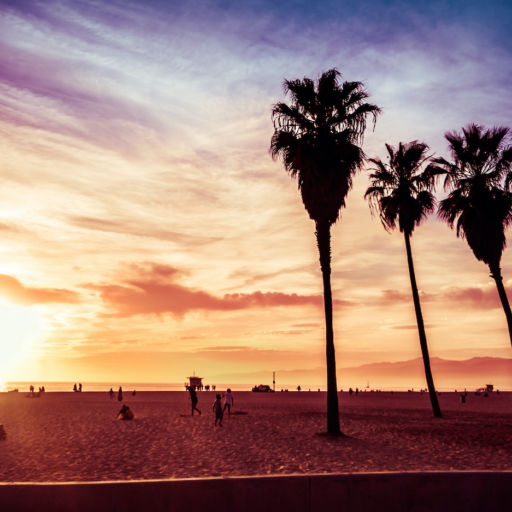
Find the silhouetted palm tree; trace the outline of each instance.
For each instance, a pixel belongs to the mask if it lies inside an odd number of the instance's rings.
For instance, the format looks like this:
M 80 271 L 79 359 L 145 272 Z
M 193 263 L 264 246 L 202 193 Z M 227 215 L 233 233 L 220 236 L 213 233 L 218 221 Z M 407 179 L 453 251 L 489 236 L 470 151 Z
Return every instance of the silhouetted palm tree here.
M 506 245 L 505 230 L 512 220 L 512 194 L 509 189 L 511 179 L 512 149 L 507 144 L 508 127 L 496 127 L 486 130 L 477 124 L 471 124 L 462 129 L 462 134 L 455 132 L 446 133 L 444 137 L 448 140 L 453 163 L 439 157 L 433 161 L 446 173 L 445 188 L 451 191 L 447 198 L 441 201 L 438 214 L 452 227 L 456 224 L 457 237 L 465 237 L 476 258 L 489 266 L 491 276 L 495 281 L 499 295 L 507 320 L 510 339 L 512 344 L 512 314 L 503 283 L 500 265 L 502 253 Z
M 290 93 L 292 104 L 276 103 L 272 110 L 274 129 L 270 150 L 274 159 L 281 156 L 286 170 L 297 179 L 304 205 L 311 219 L 315 222 L 317 243 L 323 280 L 326 334 L 327 386 L 327 433 L 340 434 L 332 315 L 330 226 L 337 221 L 341 207 L 345 207 L 345 198 L 352 185 L 352 177 L 364 162 L 365 156 L 361 148 L 368 115 L 373 116 L 374 125 L 380 109 L 364 101 L 368 96 L 360 82 L 339 82 L 340 73 L 334 68 L 323 73 L 316 82 L 308 78 L 284 81 L 285 93 Z
M 377 211 L 384 227 L 389 231 L 398 227 L 404 235 L 410 279 L 426 379 L 434 417 L 442 417 L 431 372 L 427 341 L 414 269 L 410 239 L 416 226 L 420 224 L 435 208 L 435 200 L 432 192 L 436 175 L 436 169 L 425 165 L 430 158 L 425 155 L 429 147 L 425 144 L 417 141 L 413 141 L 406 144 L 400 142 L 397 150 L 386 143 L 390 163 L 386 164 L 379 159 L 369 159 L 376 166 L 370 176 L 371 184 L 365 194 L 365 198 L 369 198 L 371 211 Z

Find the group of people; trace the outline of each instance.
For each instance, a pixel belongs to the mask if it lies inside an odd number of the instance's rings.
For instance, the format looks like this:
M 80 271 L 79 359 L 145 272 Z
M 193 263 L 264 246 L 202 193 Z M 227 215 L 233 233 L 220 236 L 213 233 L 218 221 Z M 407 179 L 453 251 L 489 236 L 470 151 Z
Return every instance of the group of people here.
M 39 386 L 37 394 L 33 385 L 30 385 L 29 389 L 30 393 L 29 397 L 38 397 L 43 393 L 45 392 L 45 387 L 43 386 L 40 387 Z M 14 391 L 18 391 L 17 389 Z
M 215 417 L 214 425 L 222 427 L 222 423 L 225 411 L 227 410 L 228 415 L 231 415 L 231 409 L 234 405 L 234 399 L 230 388 L 228 388 L 226 392 L 222 397 L 221 394 L 216 394 L 216 398 L 212 407 Z M 197 392 L 193 386 L 189 386 L 188 389 L 191 401 L 191 415 L 194 415 L 194 410 L 200 415 L 202 414 L 200 410 L 197 406 L 198 402 Z M 123 404 L 117 416 L 117 419 L 122 420 L 130 420 L 134 419 L 134 413 L 127 405 Z M 118 398 L 120 402 L 122 399 L 122 389 L 120 386 L 118 393 Z M 110 397 L 113 398 L 114 393 L 112 387 L 110 390 Z
M 123 391 L 121 385 L 118 390 L 117 397 L 118 401 L 122 401 L 123 399 Z M 115 394 L 115 393 L 112 387 L 111 389 L 110 387 L 109 394 L 111 400 L 114 398 Z M 135 388 L 132 392 L 132 396 L 136 396 L 136 392 Z
M 76 383 L 75 383 L 73 387 L 73 392 L 82 392 L 82 384 L 80 383 L 79 382 L 78 387 Z
M 217 426 L 218 425 L 222 427 L 222 422 L 224 414 L 227 408 L 228 414 L 229 416 L 231 413 L 231 409 L 234 405 L 234 399 L 230 388 L 229 387 L 224 395 L 224 401 L 223 403 L 221 394 L 216 394 L 216 398 L 214 402 L 212 407 L 215 417 L 215 421 L 214 425 Z M 197 411 L 200 416 L 202 412 L 197 408 L 198 403 L 198 399 L 196 390 L 193 386 L 189 386 L 188 389 L 191 401 L 191 415 L 194 415 L 194 411 Z

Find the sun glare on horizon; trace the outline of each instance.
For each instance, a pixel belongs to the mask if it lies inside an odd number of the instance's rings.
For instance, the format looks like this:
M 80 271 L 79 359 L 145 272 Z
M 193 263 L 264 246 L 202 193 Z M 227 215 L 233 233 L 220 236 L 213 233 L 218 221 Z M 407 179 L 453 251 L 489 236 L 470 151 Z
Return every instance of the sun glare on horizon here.
M 20 306 L 12 304 L 5 300 L 0 299 L 0 325 L 2 325 L 2 336 L 0 339 L 0 389 L 5 386 L 5 382 L 13 378 L 18 365 L 23 361 L 40 337 L 42 333 L 42 319 L 41 314 L 34 306 Z

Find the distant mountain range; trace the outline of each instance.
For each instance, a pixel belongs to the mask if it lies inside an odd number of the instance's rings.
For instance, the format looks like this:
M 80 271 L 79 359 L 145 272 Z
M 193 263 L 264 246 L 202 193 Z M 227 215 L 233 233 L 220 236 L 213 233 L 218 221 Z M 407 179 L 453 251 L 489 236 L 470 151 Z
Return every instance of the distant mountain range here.
M 434 357 L 430 359 L 432 371 L 436 387 L 441 388 L 472 388 L 481 387 L 490 382 L 503 389 L 512 389 L 512 358 L 477 357 L 466 360 L 450 360 Z M 370 382 L 374 381 L 381 385 L 401 384 L 407 387 L 425 387 L 425 377 L 422 357 L 412 360 L 397 362 L 372 363 L 356 367 L 340 369 L 338 373 L 342 381 L 359 380 L 366 377 Z
M 450 360 L 434 357 L 430 361 L 436 388 L 441 389 L 475 389 L 492 383 L 496 388 L 512 390 L 512 358 L 482 357 L 477 357 L 465 360 Z M 355 367 L 338 367 L 337 371 L 339 388 L 357 387 L 364 388 L 368 386 L 373 389 L 417 389 L 426 387 L 422 357 L 406 361 L 370 363 Z M 304 387 L 325 384 L 325 367 L 318 367 L 311 369 L 276 370 L 276 389 L 285 386 L 292 388 L 300 384 Z M 250 379 L 268 384 L 270 371 L 243 374 L 244 382 Z M 241 374 L 230 376 L 237 379 L 242 378 Z

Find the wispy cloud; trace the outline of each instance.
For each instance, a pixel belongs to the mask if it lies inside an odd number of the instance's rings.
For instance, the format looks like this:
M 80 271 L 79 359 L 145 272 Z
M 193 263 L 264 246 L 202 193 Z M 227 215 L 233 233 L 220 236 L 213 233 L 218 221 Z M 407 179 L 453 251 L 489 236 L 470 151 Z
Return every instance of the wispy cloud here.
M 68 219 L 71 224 L 77 227 L 93 231 L 101 231 L 109 233 L 115 233 L 132 235 L 138 237 L 144 237 L 153 238 L 187 244 L 195 244 L 202 245 L 221 240 L 221 237 L 205 236 L 194 236 L 190 234 L 169 230 L 163 229 L 148 222 L 133 226 L 123 220 L 117 220 L 89 217 L 73 216 Z

